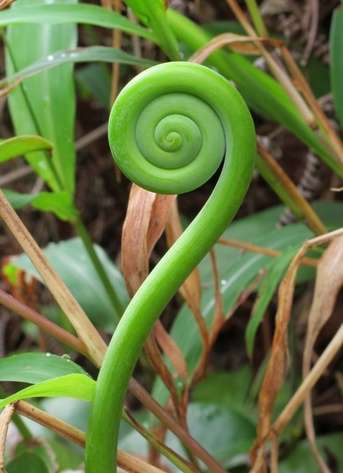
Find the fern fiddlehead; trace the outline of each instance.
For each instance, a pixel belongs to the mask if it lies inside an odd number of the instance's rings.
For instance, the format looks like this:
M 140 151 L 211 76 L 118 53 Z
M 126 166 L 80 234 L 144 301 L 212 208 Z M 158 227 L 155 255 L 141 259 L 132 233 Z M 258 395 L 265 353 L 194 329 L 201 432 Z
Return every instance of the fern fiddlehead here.
M 86 451 L 86 473 L 109 473 L 115 471 L 117 437 L 124 399 L 129 380 L 142 347 L 154 323 L 187 276 L 206 254 L 225 229 L 239 208 L 251 179 L 256 151 L 254 125 L 246 105 L 234 86 L 217 73 L 203 66 L 184 62 L 172 62 L 156 66 L 140 74 L 123 89 L 113 106 L 109 123 L 109 141 L 114 158 L 120 168 L 127 177 L 148 190 L 160 193 L 186 193 L 198 187 L 209 179 L 216 171 L 225 157 L 219 179 L 210 197 L 197 216 L 149 275 L 131 301 L 115 331 L 99 374 L 87 436 Z

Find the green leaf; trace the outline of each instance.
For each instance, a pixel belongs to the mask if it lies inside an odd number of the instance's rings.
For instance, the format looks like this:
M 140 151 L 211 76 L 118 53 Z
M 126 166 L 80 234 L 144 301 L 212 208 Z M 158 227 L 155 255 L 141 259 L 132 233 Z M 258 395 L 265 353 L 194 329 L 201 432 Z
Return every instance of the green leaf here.
M 113 331 L 115 323 L 113 313 L 113 308 L 101 284 L 97 275 L 80 239 L 77 238 L 57 243 L 51 243 L 45 248 L 44 253 L 52 267 L 57 271 L 78 301 L 97 327 L 107 330 Z M 116 267 L 107 256 L 102 248 L 96 245 L 95 246 L 96 251 L 107 272 L 116 292 L 119 296 L 123 306 L 127 304 L 127 295 L 123 279 Z M 23 269 L 38 279 L 40 278 L 27 257 L 23 256 L 11 258 L 10 262 L 7 266 L 14 266 Z
M 279 469 L 280 473 L 318 473 L 319 469 L 313 455 L 309 454 L 309 446 L 307 441 L 300 442 L 291 449 L 288 456 L 284 460 L 280 462 Z M 342 448 L 343 442 L 343 435 L 342 432 L 331 434 L 317 437 L 317 443 L 325 459 L 327 452 L 331 456 L 327 459 L 334 457 L 337 464 L 337 471 L 343 471 L 343 452 Z
M 0 13 L 0 26 L 6 26 L 14 24 L 33 23 L 41 23 L 45 25 L 74 23 L 87 24 L 112 29 L 117 29 L 149 39 L 153 40 L 154 36 L 150 31 L 130 21 L 125 17 L 117 13 L 95 5 L 89 5 L 82 3 L 77 5 L 69 4 L 60 0 L 48 3 L 44 5 L 39 5 L 31 0 L 29 0 L 18 8 L 12 7 Z M 20 3 L 17 0 L 16 4 Z
M 343 91 L 342 87 L 343 79 L 343 62 L 342 58 L 343 50 L 343 8 L 339 7 L 333 14 L 330 35 L 330 47 L 331 69 L 331 80 L 332 92 L 338 118 L 342 128 L 343 126 Z
M 6 466 L 7 473 L 49 473 L 49 469 L 45 462 L 37 454 L 30 452 L 25 452 L 18 457 L 13 460 L 9 463 Z
M 50 212 L 52 213 L 62 220 L 68 221 L 72 221 L 77 217 L 77 212 L 73 204 L 71 196 L 66 192 L 63 191 L 59 192 L 41 192 L 37 194 L 25 194 L 5 189 L 4 192 L 7 198 L 14 209 L 21 209 L 30 204 L 34 208 L 46 212 Z
M 91 47 L 74 49 L 61 51 L 51 54 L 44 58 L 17 72 L 12 75 L 5 78 L 0 81 L 0 87 L 7 87 L 10 85 L 15 86 L 17 82 L 27 79 L 43 71 L 49 70 L 61 65 L 69 63 L 97 62 L 116 63 L 131 65 L 138 65 L 148 67 L 155 65 L 158 62 L 138 57 L 127 53 L 119 49 L 101 46 L 93 46 Z M 0 163 L 1 161 L 1 147 L 0 149 Z
M 90 401 L 92 400 L 96 384 L 95 381 L 88 376 L 83 374 L 71 374 L 62 376 L 44 381 L 19 391 L 12 395 L 0 400 L 0 409 L 5 407 L 9 404 L 21 400 L 40 397 L 54 397 L 65 396 L 86 401 Z
M 1 358 L 0 361 L 0 381 L 7 381 L 33 384 L 70 374 L 86 374 L 86 372 L 78 365 L 66 357 L 54 355 L 47 353 L 23 353 Z
M 19 136 L 0 142 L 0 163 L 4 162 L 27 153 L 35 151 L 47 150 L 51 150 L 53 146 L 51 142 L 39 136 L 23 135 L 25 136 Z
M 73 194 L 75 183 L 75 158 L 74 136 L 75 114 L 75 91 L 72 64 L 65 64 L 53 70 L 44 71 L 40 74 L 29 79 L 12 91 L 9 97 L 9 105 L 11 117 L 17 134 L 38 134 L 50 140 L 54 146 L 52 157 L 53 172 L 45 156 L 41 153 L 34 158 L 27 154 L 28 161 L 38 174 L 56 191 L 63 190 Z M 43 58 L 57 51 L 76 47 L 77 38 L 77 29 L 75 24 L 55 25 L 51 24 L 23 24 L 10 26 L 7 30 L 6 37 L 6 73 L 10 76 Z M 27 9 L 37 9 L 54 6 L 50 0 L 17 0 L 10 9 L 0 13 L 0 23 L 3 15 L 11 17 L 19 16 Z M 77 0 L 64 0 L 64 8 L 72 8 Z M 30 48 L 23 48 L 23 44 L 29 44 Z
M 258 289 L 257 299 L 255 303 L 253 311 L 246 329 L 245 336 L 248 355 L 252 356 L 255 338 L 257 330 L 263 318 L 269 304 L 290 262 L 298 250 L 298 247 L 293 247 L 283 252 L 280 256 L 276 257 L 272 264 L 270 266 L 266 276 L 263 279 Z
M 208 374 L 205 379 L 198 384 L 194 389 L 192 393 L 192 399 L 197 402 L 213 404 L 229 408 L 246 417 L 255 424 L 256 420 L 256 414 L 251 397 L 249 392 L 253 378 L 252 370 L 247 364 L 239 369 L 228 372 L 216 372 Z
M 23 208 L 31 203 L 35 197 L 34 194 L 29 194 L 19 193 L 8 189 L 4 189 L 3 191 L 6 197 L 13 208 L 17 210 Z
M 55 215 L 62 220 L 69 221 L 75 220 L 77 216 L 77 212 L 74 206 L 72 198 L 68 192 L 61 191 L 63 192 L 42 192 L 35 195 L 33 201 L 32 199 L 31 205 L 38 210 L 46 212 L 51 212 Z
M 228 406 L 207 402 L 191 402 L 188 407 L 187 412 L 187 422 L 190 434 L 196 440 L 225 468 L 231 467 L 247 462 L 247 453 L 252 445 L 256 435 L 255 426 L 247 417 L 242 415 Z M 148 446 L 146 441 L 135 431 L 130 429 L 128 433 L 124 434 L 120 439 L 119 446 L 126 451 L 141 455 L 146 456 L 148 452 Z M 168 433 L 166 437 L 166 444 L 179 454 L 184 455 L 184 450 L 179 441 L 173 434 Z M 168 462 L 168 466 L 172 472 L 180 472 L 175 466 Z M 143 411 L 142 421 L 146 424 Z M 219 389 L 223 390 L 223 386 Z
M 188 424 L 189 430 L 192 436 L 212 455 L 226 468 L 232 465 L 234 458 L 238 455 L 243 455 L 247 453 L 252 445 L 256 435 L 255 426 L 248 419 L 229 408 L 213 404 L 201 403 L 191 403 L 188 410 Z
M 139 18 L 151 28 L 155 34 L 161 47 L 169 57 L 172 60 L 179 60 L 180 58 L 178 43 L 177 42 L 173 32 L 168 23 L 166 16 L 165 0 L 125 0 L 125 2 Z

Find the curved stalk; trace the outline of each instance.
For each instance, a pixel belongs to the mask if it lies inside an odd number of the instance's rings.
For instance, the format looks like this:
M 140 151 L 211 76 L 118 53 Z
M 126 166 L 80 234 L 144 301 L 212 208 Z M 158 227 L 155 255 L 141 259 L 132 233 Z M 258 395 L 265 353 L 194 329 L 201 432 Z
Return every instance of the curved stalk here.
M 149 190 L 162 193 L 182 193 L 191 191 L 206 182 L 218 169 L 224 156 L 224 161 L 218 181 L 209 199 L 198 215 L 146 279 L 130 303 L 116 329 L 106 354 L 98 379 L 87 436 L 86 453 L 86 473 L 109 473 L 114 471 L 119 424 L 125 395 L 130 377 L 145 340 L 156 320 L 185 279 L 206 254 L 225 229 L 239 208 L 251 179 L 256 152 L 254 126 L 249 112 L 243 100 L 235 88 L 220 75 L 203 66 L 181 62 L 175 62 L 156 66 L 140 74 L 126 86 L 118 97 L 112 109 L 109 125 L 109 139 L 113 155 L 119 167 L 132 180 Z

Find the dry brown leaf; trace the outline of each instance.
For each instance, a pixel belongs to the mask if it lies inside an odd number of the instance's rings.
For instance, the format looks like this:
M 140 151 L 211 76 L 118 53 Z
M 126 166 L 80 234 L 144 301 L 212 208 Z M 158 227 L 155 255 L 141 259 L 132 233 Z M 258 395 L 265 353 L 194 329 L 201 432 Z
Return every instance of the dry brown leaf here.
M 134 184 L 131 188 L 127 212 L 123 227 L 122 236 L 121 265 L 129 294 L 133 296 L 149 273 L 149 260 L 153 249 L 164 230 L 168 220 L 171 206 L 176 197 L 175 195 L 161 195 L 145 190 Z
M 149 274 L 149 261 L 152 251 L 163 232 L 169 219 L 172 204 L 176 199 L 176 195 L 162 195 L 147 191 L 134 184 L 132 184 L 127 212 L 123 227 L 122 238 L 121 266 L 129 293 L 132 297 Z M 175 407 L 177 410 L 178 398 L 172 375 L 163 359 L 156 343 L 156 339 L 161 348 L 171 360 L 180 377 L 187 376 L 186 364 L 182 354 L 160 322 L 155 323 L 154 331 L 145 344 L 145 350 L 153 367 L 162 379 L 169 390 Z
M 287 369 L 287 330 L 290 317 L 294 293 L 296 275 L 304 257 L 309 248 L 326 243 L 337 237 L 341 237 L 343 230 L 341 229 L 312 239 L 305 242 L 292 261 L 285 276 L 280 285 L 278 296 L 278 307 L 275 321 L 276 325 L 272 345 L 271 354 L 267 366 L 259 396 L 259 420 L 257 428 L 257 439 L 252 450 L 252 455 L 253 467 L 251 471 L 255 473 L 263 473 L 268 470 L 264 456 L 264 444 L 271 434 L 275 435 L 281 431 L 281 427 L 271 429 L 271 420 L 273 407 L 278 393 L 284 381 Z M 294 412 L 296 406 L 292 406 L 287 418 L 282 412 L 282 427 L 284 427 L 286 419 L 290 419 Z M 318 379 L 319 375 L 315 372 L 314 380 Z M 332 356 L 331 349 L 329 355 L 324 358 Z M 338 344 L 335 339 L 335 346 Z M 340 343 L 340 333 L 338 338 Z
M 201 288 L 200 277 L 199 272 L 196 267 L 181 287 L 180 292 L 183 297 L 193 312 L 200 312 Z M 177 201 L 175 200 L 172 204 L 171 208 L 170 217 L 166 229 L 166 234 L 167 242 L 169 247 L 173 245 L 175 241 L 179 238 L 183 231 L 177 206 Z
M 320 260 L 318 267 L 313 299 L 308 321 L 304 353 L 303 358 L 303 379 L 307 376 L 311 366 L 311 359 L 315 343 L 321 330 L 330 317 L 334 307 L 338 293 L 343 285 L 343 237 L 339 237 L 332 242 Z M 314 431 L 311 395 L 309 395 L 305 402 L 305 425 L 308 439 L 314 456 L 319 466 L 322 473 L 329 473 L 330 470 L 323 460 L 316 444 L 315 429 Z
M 170 337 L 168 333 L 163 326 L 161 322 L 158 322 L 155 327 L 154 332 L 155 337 L 159 345 L 163 350 L 166 355 L 172 363 L 178 376 L 185 382 L 188 378 L 188 372 L 186 363 L 183 355 L 179 347 L 175 342 L 172 337 Z
M 270 45 L 268 46 L 279 47 L 284 43 L 280 40 L 269 38 L 264 38 L 257 36 L 246 36 L 233 33 L 223 33 L 210 40 L 206 45 L 197 51 L 191 56 L 190 61 L 198 63 L 204 62 L 208 57 L 211 54 L 218 49 L 227 46 L 232 50 L 241 54 L 252 55 L 260 55 L 260 49 L 256 45 L 256 43 Z
M 145 190 L 134 184 L 131 188 L 126 216 L 123 227 L 121 246 L 121 266 L 130 296 L 134 295 L 148 274 L 149 270 L 149 259 L 147 241 L 146 237 L 149 227 L 153 205 L 156 198 L 156 194 Z

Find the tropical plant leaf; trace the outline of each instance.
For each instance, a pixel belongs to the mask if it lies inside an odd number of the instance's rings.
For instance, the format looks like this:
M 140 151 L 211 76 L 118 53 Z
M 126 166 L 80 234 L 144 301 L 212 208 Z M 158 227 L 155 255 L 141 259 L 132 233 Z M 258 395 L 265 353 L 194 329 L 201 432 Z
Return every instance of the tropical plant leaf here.
M 280 462 L 279 469 L 280 473 L 318 473 L 318 466 L 312 454 L 309 454 L 309 449 L 308 442 L 305 440 L 298 443 L 290 450 L 288 455 Z M 343 467 L 343 453 L 342 448 L 343 436 L 341 432 L 337 432 L 337 433 L 319 436 L 317 439 L 320 450 L 324 454 L 328 454 L 328 457 L 336 463 L 337 467 L 337 471 L 342 471 Z
M 11 138 L 0 142 L 0 163 L 4 162 L 27 153 L 35 151 L 51 150 L 53 146 L 51 142 L 39 136 L 29 135 L 24 135 Z
M 28 451 L 23 453 L 19 456 L 10 462 L 6 465 L 6 469 L 7 473 L 49 473 L 49 468 L 46 464 L 41 458 L 40 456 L 32 452 Z
M 70 194 L 64 191 L 58 192 L 41 192 L 37 194 L 25 194 L 16 192 L 9 190 L 4 190 L 5 195 L 14 209 L 21 209 L 30 204 L 34 208 L 46 212 L 51 212 L 62 220 L 73 221 L 77 216 L 77 212 L 73 204 Z
M 169 57 L 172 60 L 177 60 L 180 58 L 179 47 L 173 32 L 168 23 L 166 16 L 166 9 L 164 0 L 125 0 L 125 2 L 141 20 L 151 28 L 155 34 L 161 47 Z
M 80 239 L 77 238 L 57 243 L 51 243 L 45 248 L 44 253 L 52 267 L 57 271 L 78 301 L 97 327 L 107 330 L 113 331 L 115 324 L 115 318 L 113 312 L 113 308 L 101 284 L 97 275 Z M 121 274 L 107 256 L 102 248 L 95 244 L 95 249 L 119 297 L 123 307 L 125 307 L 128 301 L 125 285 Z M 11 258 L 7 266 L 20 268 L 26 271 L 35 277 L 40 280 L 39 276 L 26 255 Z
M 7 381 L 33 384 L 70 374 L 81 374 L 85 375 L 86 373 L 82 368 L 67 357 L 54 355 L 49 353 L 22 353 L 0 358 L 0 381 Z
M 28 161 L 39 175 L 56 191 L 63 190 L 73 194 L 75 183 L 75 157 L 74 136 L 75 114 L 75 91 L 72 64 L 65 64 L 53 70 L 44 71 L 40 74 L 27 80 L 9 94 L 9 105 L 11 117 L 17 134 L 38 134 L 51 141 L 54 146 L 52 157 L 51 168 L 44 153 L 35 156 L 27 155 Z M 77 27 L 73 24 L 62 25 L 46 24 L 26 24 L 14 25 L 7 28 L 6 39 L 6 73 L 10 76 L 41 59 L 60 50 L 74 48 L 77 41 Z M 0 13 L 0 23 L 2 14 L 15 16 L 27 8 L 41 8 L 54 6 L 50 0 L 17 0 L 11 9 Z M 64 8 L 71 8 L 77 0 L 64 0 Z M 29 44 L 30 48 L 23 48 L 23 44 Z
M 112 29 L 117 29 L 149 39 L 153 40 L 154 36 L 150 31 L 132 22 L 125 17 L 115 12 L 107 10 L 99 6 L 86 4 L 82 3 L 77 5 L 73 4 L 68 4 L 60 0 L 52 3 L 52 2 L 40 5 L 35 2 L 28 0 L 25 5 L 23 4 L 17 9 L 18 0 L 15 7 L 0 12 L 0 26 L 5 26 L 17 24 L 34 23 L 40 23 L 45 25 L 74 23 L 87 24 Z
M 149 67 L 158 63 L 152 60 L 141 58 L 127 53 L 119 49 L 102 46 L 93 46 L 91 47 L 79 48 L 61 51 L 51 54 L 44 58 L 17 72 L 12 75 L 0 80 L 0 87 L 15 86 L 18 82 L 29 78 L 43 71 L 49 70 L 61 65 L 69 63 L 100 62 L 117 63 L 131 65 L 137 65 Z M 1 147 L 0 149 L 0 163 L 1 161 Z
M 4 408 L 8 404 L 21 400 L 40 397 L 56 397 L 63 396 L 86 401 L 90 401 L 92 400 L 96 384 L 95 381 L 88 376 L 83 374 L 67 374 L 69 375 L 62 376 L 44 381 L 33 385 L 27 388 L 21 390 L 12 395 L 0 400 L 0 408 Z
M 343 43 L 343 8 L 342 6 L 333 13 L 331 26 L 330 37 L 331 74 L 331 80 L 332 92 L 336 110 L 341 126 L 343 128 L 343 91 L 342 87 L 343 79 L 343 63 L 342 59 Z

